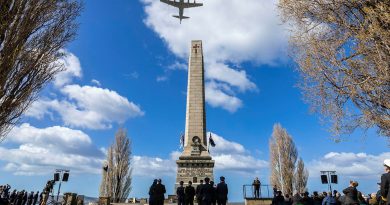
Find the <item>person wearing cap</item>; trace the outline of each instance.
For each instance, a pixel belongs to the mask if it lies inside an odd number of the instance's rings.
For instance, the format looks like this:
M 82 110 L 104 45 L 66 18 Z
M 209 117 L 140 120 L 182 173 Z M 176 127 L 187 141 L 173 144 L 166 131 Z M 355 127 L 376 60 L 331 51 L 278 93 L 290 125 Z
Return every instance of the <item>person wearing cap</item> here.
M 389 189 L 390 183 L 390 159 L 386 159 L 385 161 L 384 159 L 384 166 L 385 172 L 381 177 L 380 189 L 381 201 L 383 201 L 382 205 L 383 204 L 388 205 L 390 201 L 387 199 L 390 199 L 390 187 Z
M 225 177 L 221 176 L 220 179 L 220 184 L 219 182 L 216 189 L 217 201 L 218 205 L 226 205 L 228 192 L 228 187 L 226 183 L 225 182 Z
M 343 190 L 343 192 L 345 195 L 345 200 L 344 205 L 359 205 L 358 198 L 358 192 L 356 188 L 358 186 L 358 182 L 354 181 L 350 181 L 350 186 Z
M 194 187 L 192 185 L 192 181 L 189 181 L 188 184 L 188 186 L 186 186 L 185 191 L 185 204 L 188 205 L 194 205 L 193 200 L 194 202 L 195 191 Z

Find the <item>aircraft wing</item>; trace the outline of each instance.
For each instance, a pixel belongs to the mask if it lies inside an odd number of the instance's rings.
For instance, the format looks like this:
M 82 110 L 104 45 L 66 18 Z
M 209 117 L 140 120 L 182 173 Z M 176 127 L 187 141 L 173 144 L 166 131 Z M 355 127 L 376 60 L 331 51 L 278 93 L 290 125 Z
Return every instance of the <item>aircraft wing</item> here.
M 188 0 L 184 0 L 184 2 L 179 2 L 178 0 L 178 2 L 170 0 L 161 0 L 159 1 L 175 7 L 180 8 L 187 8 L 198 7 L 203 6 L 203 3 L 197 3 L 193 2 L 195 3 L 188 2 Z
M 180 8 L 182 6 L 180 2 L 177 2 L 169 0 L 161 0 L 159 1 L 175 7 Z
M 183 3 L 184 8 L 188 8 L 197 7 L 203 6 L 203 3 L 192 3 L 187 2 Z

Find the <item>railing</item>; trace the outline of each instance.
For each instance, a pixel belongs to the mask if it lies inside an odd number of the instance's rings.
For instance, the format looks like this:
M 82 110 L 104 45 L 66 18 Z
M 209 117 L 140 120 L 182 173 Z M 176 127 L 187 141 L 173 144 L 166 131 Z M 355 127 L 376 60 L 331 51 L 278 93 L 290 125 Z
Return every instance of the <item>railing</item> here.
M 243 195 L 244 199 L 253 198 L 255 198 L 254 186 L 252 185 L 243 185 Z M 262 185 L 264 184 L 260 185 L 259 196 L 259 198 L 271 198 L 273 197 L 273 193 L 270 193 L 269 185 Z

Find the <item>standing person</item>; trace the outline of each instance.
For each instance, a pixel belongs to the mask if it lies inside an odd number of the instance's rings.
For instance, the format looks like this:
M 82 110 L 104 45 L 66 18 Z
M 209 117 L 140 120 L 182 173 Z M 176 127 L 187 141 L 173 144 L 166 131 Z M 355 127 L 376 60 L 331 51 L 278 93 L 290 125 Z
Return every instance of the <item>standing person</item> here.
M 32 190 L 29 195 L 28 193 L 27 205 L 32 205 L 33 201 L 34 193 Z
M 213 190 L 214 189 L 210 184 L 210 178 L 206 177 L 204 180 L 205 182 L 206 183 L 202 185 L 200 192 L 200 194 L 202 198 L 202 205 L 211 205 Z
M 28 198 L 27 193 L 28 192 L 23 190 L 22 204 L 22 205 L 26 205 Z
M 185 190 L 183 184 L 185 183 L 182 181 L 180 181 L 180 186 L 176 188 L 178 189 L 176 191 L 177 201 L 178 205 L 184 205 L 185 199 Z
M 313 199 L 309 196 L 309 191 L 308 193 L 307 191 L 303 193 L 303 198 L 301 200 L 302 204 L 305 205 L 314 205 L 314 203 Z
M 313 201 L 314 205 L 322 205 L 322 200 L 318 194 L 317 190 L 316 192 L 315 190 L 313 193 Z
M 260 188 L 261 184 L 259 179 L 257 178 L 259 177 L 256 177 L 253 183 L 252 184 L 252 185 L 254 189 L 254 196 L 255 198 L 259 198 L 260 196 Z
M 34 194 L 33 199 L 33 205 L 36 205 L 37 201 L 38 201 L 39 191 L 38 191 Z
M 16 196 L 15 205 L 22 205 L 23 196 L 23 192 L 22 191 L 18 191 L 20 192 L 17 192 Z
M 357 205 L 359 204 L 358 199 L 358 192 L 356 187 L 358 186 L 358 182 L 354 181 L 350 181 L 350 186 L 343 190 L 344 195 L 345 193 L 345 198 L 344 205 Z
M 284 200 L 284 204 L 287 205 L 292 205 L 292 199 L 290 195 L 289 194 L 285 194 Z
M 337 203 L 336 199 L 333 195 L 332 197 L 332 192 L 328 192 L 327 196 L 323 199 L 322 204 L 323 205 L 336 205 Z
M 39 195 L 39 205 L 41 205 L 43 200 L 43 195 L 44 189 Z
M 381 201 L 385 202 L 383 204 L 387 205 L 390 204 L 390 167 L 390 159 L 386 159 L 385 161 L 384 159 L 384 165 L 385 173 L 381 175 L 380 191 Z
M 216 188 L 214 184 L 214 181 L 210 181 L 210 184 L 213 189 L 212 188 L 211 199 L 211 203 L 212 205 L 216 205 L 217 198 L 216 193 Z
M 272 201 L 272 205 L 284 205 L 284 196 L 283 198 L 282 193 L 281 191 L 277 191 L 276 195 L 273 199 Z
M 149 205 L 155 205 L 155 190 L 154 190 L 157 183 L 157 179 L 154 179 L 154 180 L 151 186 L 150 185 L 149 194 Z
M 225 182 L 225 177 L 221 176 L 220 179 L 220 183 L 218 183 L 216 191 L 217 197 L 217 201 L 218 205 L 226 205 L 226 203 L 228 199 L 228 187 L 226 183 Z
M 10 196 L 9 200 L 10 204 L 15 204 L 15 201 L 17 196 L 16 189 L 14 189 L 10 195 Z
M 299 191 L 294 191 L 294 194 L 292 199 L 293 201 L 292 205 L 295 205 L 300 204 L 302 199 L 299 193 L 297 192 Z
M 276 185 L 273 186 L 273 192 L 275 198 L 277 195 L 278 190 Z
M 202 199 L 201 190 L 203 186 L 203 180 L 200 180 L 200 184 L 196 187 L 196 198 L 198 205 L 202 205 Z
M 164 195 L 166 192 L 165 185 L 162 184 L 162 180 L 160 179 L 158 179 L 154 189 L 155 203 L 155 205 L 163 205 L 164 203 L 165 196 Z
M 188 205 L 194 205 L 193 201 L 194 201 L 195 192 L 195 188 L 192 186 L 192 182 L 190 180 L 188 183 L 188 186 L 186 186 L 185 191 L 185 204 Z

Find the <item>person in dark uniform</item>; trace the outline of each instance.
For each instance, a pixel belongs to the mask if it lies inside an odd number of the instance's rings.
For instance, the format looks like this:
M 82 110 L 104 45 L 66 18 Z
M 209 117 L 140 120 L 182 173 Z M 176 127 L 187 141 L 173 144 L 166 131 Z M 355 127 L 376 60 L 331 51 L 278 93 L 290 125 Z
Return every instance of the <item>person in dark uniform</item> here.
M 218 205 L 226 205 L 228 193 L 228 187 L 226 183 L 225 182 L 225 177 L 221 176 L 220 179 L 220 183 L 218 183 L 216 190 L 217 197 L 217 201 Z
M 284 205 L 284 196 L 283 198 L 282 193 L 281 191 L 277 191 L 276 194 L 277 195 L 273 198 L 272 203 L 272 205 Z
M 358 192 L 356 186 L 357 188 L 358 184 L 356 181 L 350 181 L 350 186 L 343 190 L 343 192 L 345 195 L 345 200 L 344 205 L 357 205 L 359 204 L 358 199 Z
M 28 193 L 27 205 L 32 205 L 34 196 L 34 192 L 32 190 L 29 195 Z
M 273 192 L 275 198 L 277 195 L 278 190 L 276 185 L 273 186 Z
M 180 185 L 177 189 L 176 191 L 177 201 L 178 205 L 184 205 L 185 199 L 185 190 L 183 184 L 185 183 L 182 181 L 180 181 Z
M 193 188 L 192 183 L 190 180 L 188 183 L 188 186 L 185 187 L 185 205 L 194 205 L 193 200 L 194 202 L 195 191 L 194 186 Z
M 254 196 L 255 198 L 259 198 L 260 196 L 260 186 L 261 184 L 259 179 L 257 178 L 259 177 L 256 177 L 252 184 L 252 185 L 254 189 Z
M 39 194 L 39 191 L 38 191 L 34 194 L 33 199 L 33 205 L 35 205 L 37 203 Z
M 210 184 L 210 178 L 207 177 L 204 179 L 205 183 L 201 188 L 200 193 L 200 194 L 202 198 L 202 205 L 211 205 L 212 197 L 212 196 L 214 189 Z
M 23 192 L 22 205 L 26 205 L 28 198 L 27 191 L 24 191 L 23 189 L 24 194 Z
M 11 204 L 15 204 L 16 198 L 17 196 L 16 189 L 14 190 L 13 191 L 10 196 L 9 201 Z
M 155 203 L 155 205 L 163 205 L 164 203 L 165 196 L 164 195 L 166 192 L 165 186 L 162 184 L 162 180 L 160 179 L 158 179 L 154 189 Z
M 154 190 L 157 183 L 157 179 L 154 179 L 154 180 L 151 186 L 150 185 L 149 194 L 149 205 L 155 205 L 155 195 L 154 191 L 155 192 Z
M 200 184 L 196 187 L 196 198 L 198 205 L 202 205 L 202 200 L 201 189 L 203 185 L 203 180 L 200 180 Z
M 386 159 L 385 161 L 384 159 L 384 165 L 385 173 L 381 176 L 380 191 L 381 198 L 382 204 L 387 205 L 389 205 L 390 203 L 390 159 Z
M 216 195 L 216 188 L 214 184 L 214 181 L 210 181 L 210 184 L 213 188 L 211 200 L 211 204 L 214 205 L 216 205 L 217 198 Z

